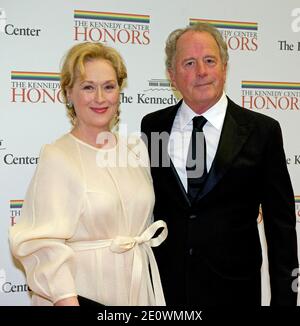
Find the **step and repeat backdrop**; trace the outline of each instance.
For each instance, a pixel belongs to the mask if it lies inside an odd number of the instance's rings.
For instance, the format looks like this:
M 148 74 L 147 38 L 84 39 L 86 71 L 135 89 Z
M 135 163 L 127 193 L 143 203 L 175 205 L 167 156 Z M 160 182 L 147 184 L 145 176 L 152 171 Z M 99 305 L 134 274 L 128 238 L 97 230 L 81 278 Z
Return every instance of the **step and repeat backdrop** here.
M 170 1 L 153 0 L 67 1 L 55 0 L 47 1 L 29 0 L 25 1 L 11 0 L 1 0 L 0 6 L 0 197 L 0 305 L 30 305 L 30 293 L 22 268 L 11 256 L 7 237 L 9 228 L 18 222 L 25 193 L 36 166 L 41 146 L 52 141 L 70 130 L 70 125 L 65 113 L 59 81 L 61 58 L 73 44 L 86 41 L 103 42 L 117 48 L 122 55 L 128 68 L 128 81 L 121 97 L 121 133 L 139 132 L 140 121 L 145 114 L 176 103 L 178 99 L 171 89 L 164 67 L 164 48 L 166 38 L 172 30 L 202 21 L 215 25 L 221 32 L 228 45 L 230 56 L 226 92 L 233 100 L 247 109 L 265 114 L 278 120 L 282 126 L 287 162 L 295 193 L 295 209 L 297 220 L 297 232 L 300 233 L 300 148 L 299 144 L 300 102 L 300 6 L 299 0 L 273 1 L 269 0 L 235 1 L 174 0 Z M 262 222 L 258 220 L 263 250 L 264 262 L 262 268 L 263 305 L 268 305 L 270 295 L 265 241 Z

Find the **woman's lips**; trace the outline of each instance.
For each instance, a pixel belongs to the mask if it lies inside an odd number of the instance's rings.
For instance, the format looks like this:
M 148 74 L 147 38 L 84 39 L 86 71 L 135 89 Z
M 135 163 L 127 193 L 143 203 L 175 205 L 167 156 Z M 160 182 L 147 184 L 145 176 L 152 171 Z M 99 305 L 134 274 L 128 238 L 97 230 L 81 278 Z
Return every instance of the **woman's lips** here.
M 107 107 L 103 108 L 98 108 L 92 107 L 90 108 L 93 112 L 98 113 L 102 113 L 106 112 L 108 108 Z

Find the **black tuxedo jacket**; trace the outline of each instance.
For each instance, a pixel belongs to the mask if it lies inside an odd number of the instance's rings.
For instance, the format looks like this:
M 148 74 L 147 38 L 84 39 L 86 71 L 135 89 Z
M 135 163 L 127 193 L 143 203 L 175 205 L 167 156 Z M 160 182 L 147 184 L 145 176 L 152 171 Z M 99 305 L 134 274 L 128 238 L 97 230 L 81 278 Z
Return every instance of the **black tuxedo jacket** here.
M 174 119 L 181 102 L 176 105 L 149 114 L 143 118 L 141 128 L 148 146 L 152 166 L 151 170 L 156 198 L 154 218 L 165 220 L 168 226 L 169 234 L 165 242 L 155 250 L 167 304 L 236 305 L 261 305 L 261 285 L 260 272 L 262 261 L 262 253 L 257 224 L 260 203 L 262 205 L 264 226 L 267 241 L 271 292 L 271 305 L 296 305 L 297 293 L 292 290 L 292 271 L 298 267 L 295 210 L 293 192 L 284 154 L 281 130 L 278 122 L 271 118 L 240 107 L 228 99 L 228 105 L 216 155 L 204 187 L 194 202 L 190 202 L 173 165 L 163 166 L 162 162 L 157 163 L 158 146 L 154 141 L 155 134 L 166 132 L 170 134 Z M 159 145 L 159 154 L 168 156 L 166 141 Z

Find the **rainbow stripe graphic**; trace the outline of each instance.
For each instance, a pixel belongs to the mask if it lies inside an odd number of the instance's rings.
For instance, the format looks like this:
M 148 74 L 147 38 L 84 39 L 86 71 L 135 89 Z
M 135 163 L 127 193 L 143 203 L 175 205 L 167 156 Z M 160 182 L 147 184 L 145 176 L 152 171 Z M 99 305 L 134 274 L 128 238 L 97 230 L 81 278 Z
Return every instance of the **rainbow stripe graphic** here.
M 242 88 L 259 89 L 281 89 L 296 90 L 300 90 L 300 83 L 290 82 L 280 82 L 260 81 L 243 81 L 241 82 L 241 86 Z
M 121 13 L 103 12 L 88 11 L 80 10 L 74 10 L 74 18 L 77 19 L 85 19 L 102 20 L 115 21 L 119 21 L 137 23 L 150 23 L 150 15 L 130 14 Z
M 21 209 L 23 205 L 23 200 L 10 200 L 10 209 Z
M 298 196 L 295 196 L 295 202 L 296 204 L 300 204 L 300 195 L 296 195 Z
M 232 21 L 214 20 L 203 19 L 189 18 L 190 26 L 200 22 L 211 24 L 217 28 L 226 29 L 231 29 L 248 30 L 257 31 L 258 29 L 258 24 L 253 22 L 242 22 Z
M 11 80 L 39 80 L 56 81 L 60 81 L 60 73 L 44 72 L 37 72 L 19 71 L 11 71 Z

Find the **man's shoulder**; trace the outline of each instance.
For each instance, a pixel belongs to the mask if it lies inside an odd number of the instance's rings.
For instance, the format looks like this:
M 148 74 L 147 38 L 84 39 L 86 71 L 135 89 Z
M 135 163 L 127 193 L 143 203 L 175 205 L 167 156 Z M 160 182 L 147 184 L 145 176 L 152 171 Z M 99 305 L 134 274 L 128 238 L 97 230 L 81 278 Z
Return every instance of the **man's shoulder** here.
M 273 118 L 262 113 L 253 111 L 249 109 L 243 107 L 239 105 L 232 101 L 232 100 L 228 99 L 228 108 L 231 114 L 235 116 L 236 118 L 247 121 L 253 121 L 260 122 L 266 124 L 278 124 L 278 121 Z
M 153 120 L 155 120 L 154 121 L 158 119 L 160 120 L 166 116 L 167 116 L 174 110 L 175 106 L 170 106 L 168 107 L 154 111 L 150 113 L 149 113 L 143 117 L 143 120 L 149 122 Z
M 151 130 L 151 131 L 156 130 L 162 130 L 166 129 L 166 126 L 170 127 L 170 124 L 172 124 L 178 110 L 182 102 L 182 100 L 180 100 L 177 104 L 161 109 L 157 110 L 153 112 L 149 113 L 143 117 L 141 124 L 141 130 L 144 132 Z

